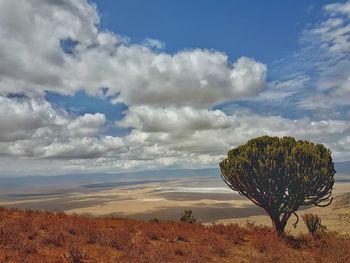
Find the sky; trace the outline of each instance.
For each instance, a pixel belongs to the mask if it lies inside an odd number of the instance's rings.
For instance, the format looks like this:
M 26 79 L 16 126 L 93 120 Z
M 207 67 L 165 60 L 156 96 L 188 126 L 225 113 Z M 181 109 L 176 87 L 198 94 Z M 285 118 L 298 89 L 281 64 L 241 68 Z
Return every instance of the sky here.
M 253 0 L 222 1 L 206 0 L 199 1 L 73 0 L 0 0 L 0 176 L 37 175 L 52 175 L 70 173 L 117 172 L 158 169 L 217 167 L 217 163 L 226 155 L 228 150 L 260 135 L 289 136 L 324 144 L 332 150 L 334 161 L 350 161 L 350 1 L 325 1 L 307 0 L 303 1 Z

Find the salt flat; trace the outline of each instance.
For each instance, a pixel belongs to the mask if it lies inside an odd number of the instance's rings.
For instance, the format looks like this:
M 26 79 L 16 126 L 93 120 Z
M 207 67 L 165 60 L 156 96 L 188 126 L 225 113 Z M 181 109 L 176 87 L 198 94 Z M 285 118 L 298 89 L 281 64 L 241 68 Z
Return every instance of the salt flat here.
M 215 222 L 224 223 L 234 222 L 244 224 L 249 220 L 259 224 L 271 225 L 270 219 L 261 208 L 257 207 L 248 200 L 229 189 L 218 177 L 208 177 L 196 180 L 185 178 L 163 181 L 141 181 L 129 184 L 125 183 L 95 184 L 99 187 L 77 188 L 69 192 L 53 194 L 30 194 L 6 200 L 0 201 L 0 206 L 15 207 L 23 209 L 48 210 L 56 210 L 63 211 L 69 214 L 85 214 L 91 216 L 107 216 L 124 217 L 145 220 L 156 218 L 163 220 L 179 220 L 184 209 L 191 209 L 198 221 L 205 223 L 211 223 Z M 337 183 L 334 188 L 334 194 L 335 200 L 332 205 L 326 208 L 311 208 L 298 211 L 299 216 L 308 211 L 319 215 L 326 226 L 331 230 L 336 230 L 340 232 L 350 232 L 350 207 L 347 199 L 341 203 L 339 201 L 343 195 L 350 192 L 350 183 Z M 296 221 L 293 215 L 286 228 L 294 233 L 306 230 L 301 219 L 296 230 L 290 225 Z

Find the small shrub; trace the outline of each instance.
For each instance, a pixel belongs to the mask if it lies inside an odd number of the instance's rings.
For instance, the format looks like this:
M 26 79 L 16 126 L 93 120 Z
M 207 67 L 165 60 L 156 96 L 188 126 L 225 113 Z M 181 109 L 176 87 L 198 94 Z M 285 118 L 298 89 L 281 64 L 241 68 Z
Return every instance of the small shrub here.
M 87 228 L 87 243 L 89 244 L 93 244 L 98 243 L 98 240 L 99 242 L 101 238 L 100 237 L 100 233 L 96 228 L 90 227 L 91 228 Z
M 86 253 L 82 252 L 81 249 L 77 248 L 78 247 L 74 247 L 69 250 L 69 251 L 65 256 L 66 260 L 73 263 L 78 263 L 87 262 L 83 259 L 86 259 L 87 256 Z
M 33 255 L 38 253 L 38 249 L 36 245 L 31 243 L 29 243 L 25 244 L 22 248 L 22 253 L 24 253 L 26 255 Z
M 70 228 L 68 231 L 68 233 L 72 235 L 76 235 L 77 233 L 77 232 L 74 228 Z
M 307 213 L 303 215 L 302 214 L 302 218 L 304 222 L 307 227 L 309 232 L 313 235 L 318 231 L 322 231 L 326 229 L 321 223 L 321 219 L 318 216 L 311 213 Z
M 192 210 L 184 210 L 184 213 L 181 218 L 180 221 L 188 223 L 196 223 L 196 220 L 192 214 Z
M 51 232 L 43 241 L 43 243 L 47 245 L 51 245 L 57 247 L 63 247 L 65 244 L 65 235 L 61 232 Z
M 121 232 L 115 233 L 111 238 L 109 244 L 112 247 L 118 250 L 127 250 L 131 244 L 130 244 L 132 239 L 131 238 L 131 234 L 123 231 Z
M 158 223 L 161 221 L 159 219 L 155 218 L 154 218 L 150 220 L 150 222 L 154 223 Z

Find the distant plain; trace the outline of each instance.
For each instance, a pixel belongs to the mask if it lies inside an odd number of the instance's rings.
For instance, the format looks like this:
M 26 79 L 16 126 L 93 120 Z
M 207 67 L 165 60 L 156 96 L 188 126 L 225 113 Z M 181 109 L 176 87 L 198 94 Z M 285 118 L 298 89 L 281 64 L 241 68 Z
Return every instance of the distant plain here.
M 270 221 L 263 209 L 252 204 L 249 200 L 228 188 L 221 179 L 217 169 L 203 169 L 201 170 L 176 170 L 164 175 L 158 171 L 150 172 L 146 174 L 142 172 L 129 174 L 113 175 L 91 175 L 47 177 L 37 177 L 15 178 L 11 185 L 0 184 L 0 206 L 24 209 L 58 211 L 63 211 L 68 214 L 82 214 L 92 216 L 108 216 L 146 220 L 156 218 L 162 220 L 179 220 L 184 209 L 191 209 L 199 222 L 206 223 L 221 222 L 225 223 L 234 222 L 245 224 L 248 220 L 260 224 L 270 225 Z M 336 179 L 336 184 L 334 188 L 335 201 L 332 206 L 323 209 L 314 207 L 310 211 L 321 215 L 324 223 L 332 230 L 350 233 L 350 207 L 346 198 L 350 191 L 350 183 L 346 174 L 337 174 Z M 289 223 L 288 230 L 295 232 L 306 230 L 301 222 L 296 230 L 289 226 L 296 220 L 292 217 Z M 339 205 L 339 199 L 344 199 L 341 207 L 333 207 Z M 305 213 L 303 209 L 299 214 Z

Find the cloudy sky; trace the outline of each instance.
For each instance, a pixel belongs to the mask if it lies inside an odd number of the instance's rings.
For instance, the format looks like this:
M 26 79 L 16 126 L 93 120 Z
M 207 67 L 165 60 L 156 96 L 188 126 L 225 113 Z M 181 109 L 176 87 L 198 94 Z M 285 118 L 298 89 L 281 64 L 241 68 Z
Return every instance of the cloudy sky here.
M 321 1 L 317 0 L 295 1 L 216 1 L 212 0 L 194 1 L 147 1 L 125 0 L 116 1 L 56 0 L 0 0 L 0 176 L 35 174 L 61 174 L 75 172 L 116 172 L 129 170 L 214 167 L 229 149 L 259 135 L 290 136 L 325 144 L 332 150 L 334 161 L 350 161 L 350 1 Z

